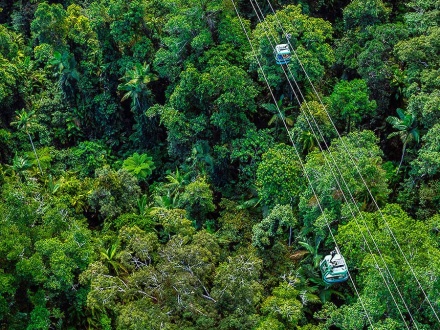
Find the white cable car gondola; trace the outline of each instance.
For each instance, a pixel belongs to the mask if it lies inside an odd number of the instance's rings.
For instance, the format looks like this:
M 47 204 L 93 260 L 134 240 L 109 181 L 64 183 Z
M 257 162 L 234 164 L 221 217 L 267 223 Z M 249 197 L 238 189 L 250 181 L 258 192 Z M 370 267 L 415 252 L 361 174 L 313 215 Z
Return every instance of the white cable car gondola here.
M 334 283 L 338 283 L 346 281 L 348 278 L 348 269 L 344 258 L 336 246 L 334 251 L 329 254 L 325 256 L 323 260 L 320 263 L 320 267 L 322 274 L 322 278 L 325 283 L 330 285 Z
M 277 64 L 282 65 L 290 63 L 291 55 L 290 49 L 288 44 L 277 44 L 275 48 L 275 59 Z

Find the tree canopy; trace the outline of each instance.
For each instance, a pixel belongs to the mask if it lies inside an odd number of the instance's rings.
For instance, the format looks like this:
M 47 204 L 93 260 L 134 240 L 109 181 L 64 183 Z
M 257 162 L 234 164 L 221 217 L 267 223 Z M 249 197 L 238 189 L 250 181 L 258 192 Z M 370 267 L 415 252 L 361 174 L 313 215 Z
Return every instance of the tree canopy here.
M 88 0 L 14 1 L 0 1 L 0 329 L 164 329 L 173 330 L 298 329 L 302 330 L 345 329 L 438 329 L 440 304 L 440 14 L 438 0 L 271 1 L 187 0 Z M 350 279 L 330 286 L 321 276 L 320 261 L 337 247 L 345 259 Z M 285 65 L 276 64 L 274 50 L 277 44 L 288 44 L 291 60 Z

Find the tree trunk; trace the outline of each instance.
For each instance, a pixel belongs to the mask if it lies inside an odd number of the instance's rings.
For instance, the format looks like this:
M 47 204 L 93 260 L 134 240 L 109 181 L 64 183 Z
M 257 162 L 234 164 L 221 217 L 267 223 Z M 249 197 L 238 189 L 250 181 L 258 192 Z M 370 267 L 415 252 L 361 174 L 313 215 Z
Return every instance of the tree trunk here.
M 38 166 L 40 170 L 41 175 L 43 175 L 42 169 L 40 164 L 39 159 L 37 155 L 36 150 L 33 143 L 32 139 L 29 133 L 27 133 L 31 143 L 33 150 L 34 153 L 38 164 Z
M 408 139 L 405 139 L 402 151 L 402 154 L 400 162 L 398 167 L 396 171 L 396 175 L 398 173 L 402 164 L 404 157 L 406 149 L 406 140 Z
M 289 248 L 291 246 L 292 236 L 292 226 L 290 226 L 289 229 L 289 240 L 288 244 Z

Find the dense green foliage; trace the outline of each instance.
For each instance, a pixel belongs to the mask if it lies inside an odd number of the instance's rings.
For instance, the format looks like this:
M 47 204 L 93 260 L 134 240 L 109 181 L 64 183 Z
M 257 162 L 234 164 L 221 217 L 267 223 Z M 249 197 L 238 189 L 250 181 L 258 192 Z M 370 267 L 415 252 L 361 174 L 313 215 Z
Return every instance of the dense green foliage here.
M 0 265 L 0 329 L 225 329 L 304 329 L 440 329 L 440 5 L 434 0 L 272 1 L 236 1 L 239 17 L 231 0 L 101 0 L 0 1 Z M 335 247 L 335 240 L 346 258 L 351 280 L 329 287 L 321 280 L 318 262 Z M 291 63 L 283 67 L 275 64 L 272 46 L 285 42 L 287 33 L 293 51 Z

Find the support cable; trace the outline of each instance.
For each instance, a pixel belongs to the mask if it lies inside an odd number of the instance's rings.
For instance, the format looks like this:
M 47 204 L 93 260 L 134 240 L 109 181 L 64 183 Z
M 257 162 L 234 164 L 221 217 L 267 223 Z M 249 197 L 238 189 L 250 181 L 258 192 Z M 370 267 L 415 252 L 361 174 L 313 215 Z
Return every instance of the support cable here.
M 397 291 L 414 323 L 412 315 L 402 296 L 398 287 L 385 261 L 379 248 L 376 243 L 374 238 L 369 229 L 362 214 L 359 209 L 341 172 L 326 141 L 309 107 L 293 74 L 288 66 L 286 66 L 305 105 L 308 110 L 310 118 L 312 119 L 326 147 L 335 167 L 332 167 L 320 144 L 318 143 L 319 148 L 321 151 L 325 161 L 330 170 L 332 175 L 335 180 L 338 187 L 342 193 L 343 197 L 349 208 L 353 218 L 373 259 L 380 274 L 390 294 L 393 301 L 396 306 L 403 321 L 407 328 L 409 328 L 393 294 L 386 279 L 366 238 L 364 234 L 350 205 L 338 179 L 338 177 L 334 171 L 334 168 L 336 168 L 349 194 L 361 217 L 364 221 L 364 224 L 385 266 L 388 273 L 392 280 Z M 270 43 L 273 50 L 276 50 L 272 41 L 273 40 L 277 41 L 273 35 L 269 36 L 267 22 L 260 19 L 260 16 L 257 12 L 252 0 L 249 0 L 254 10 L 257 14 L 257 16 Z M 283 65 L 281 66 L 284 73 L 297 101 L 299 106 L 302 104 L 289 79 L 289 77 Z M 316 140 L 319 142 L 317 135 L 305 111 L 304 112 L 305 118 Z M 260 12 L 261 16 L 264 20 L 264 15 L 257 1 L 255 0 L 255 2 Z M 265 29 L 263 24 L 267 25 Z
M 336 241 L 322 207 L 319 201 L 319 199 L 314 189 L 311 181 L 309 175 L 308 175 L 300 155 L 294 143 L 286 123 L 278 106 L 277 101 L 274 95 L 260 62 L 255 51 L 237 8 L 234 0 L 231 0 L 243 30 L 250 45 L 254 56 L 257 61 L 262 74 L 270 92 L 272 98 L 285 128 L 288 134 L 291 143 L 294 149 L 300 163 L 302 169 L 305 175 L 315 197 L 317 201 L 319 208 L 322 213 L 330 234 L 335 244 L 336 248 L 340 249 Z M 371 318 L 366 309 L 365 306 L 352 277 L 348 270 L 348 274 L 357 295 L 370 325 L 374 329 Z
M 394 234 L 391 229 L 389 224 L 382 212 L 377 202 L 367 184 L 358 167 L 341 136 L 334 123 L 315 87 L 312 82 L 295 50 L 292 46 L 290 42 L 288 42 L 291 47 L 292 51 L 301 67 L 301 68 L 319 101 L 323 107 L 323 109 L 329 119 L 339 138 L 345 151 L 359 175 L 371 198 L 376 208 L 384 222 L 389 232 L 397 246 L 399 251 L 402 255 L 424 296 L 430 307 L 439 324 L 440 323 L 440 319 L 434 307 L 429 299 L 418 278 L 413 268 L 409 262 Z M 279 20 L 270 0 L 267 0 L 272 12 L 273 12 L 274 16 L 282 30 L 284 35 L 286 35 L 283 27 Z

